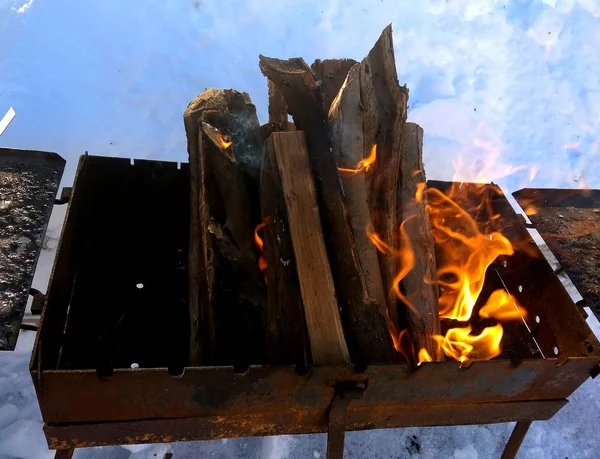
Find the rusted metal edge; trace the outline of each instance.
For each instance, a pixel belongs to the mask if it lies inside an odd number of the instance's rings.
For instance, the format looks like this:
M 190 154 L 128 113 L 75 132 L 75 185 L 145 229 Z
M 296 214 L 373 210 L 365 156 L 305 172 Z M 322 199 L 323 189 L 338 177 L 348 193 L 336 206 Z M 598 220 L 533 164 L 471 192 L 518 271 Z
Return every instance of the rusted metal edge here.
M 320 410 L 303 412 L 287 411 L 279 413 L 261 413 L 236 416 L 218 416 L 202 418 L 164 419 L 123 422 L 60 425 L 46 424 L 44 428 L 50 449 L 64 449 L 113 445 L 205 440 L 251 436 L 262 436 L 292 434 L 325 433 L 328 429 L 327 417 Z M 348 407 L 345 429 L 349 431 L 388 428 L 463 425 L 542 420 L 551 419 L 568 401 L 564 399 L 557 400 L 456 405 L 442 405 L 422 407 L 392 405 L 376 407 L 356 407 L 352 401 Z

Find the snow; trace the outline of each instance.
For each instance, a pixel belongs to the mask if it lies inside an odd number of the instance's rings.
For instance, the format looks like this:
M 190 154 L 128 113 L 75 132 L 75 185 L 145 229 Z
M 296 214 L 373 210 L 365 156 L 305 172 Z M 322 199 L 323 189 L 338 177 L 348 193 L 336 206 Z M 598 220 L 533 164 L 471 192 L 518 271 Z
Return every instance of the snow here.
M 57 151 L 68 161 L 62 184 L 71 184 L 79 155 L 88 150 L 89 154 L 186 161 L 182 114 L 187 102 L 206 87 L 235 88 L 249 92 L 257 106 L 261 121 L 266 121 L 267 87 L 257 65 L 258 53 L 280 57 L 303 56 L 307 62 L 326 57 L 364 57 L 384 26 L 393 22 L 399 80 L 410 88 L 409 118 L 425 128 L 425 165 L 429 179 L 452 180 L 459 159 L 473 174 L 483 172 L 509 192 L 524 186 L 600 187 L 600 0 L 350 0 L 275 2 L 264 0 L 239 1 L 105 0 L 101 2 L 0 0 L 0 114 L 13 107 L 17 115 L 0 138 L 2 146 Z M 512 425 L 494 425 L 356 432 L 347 434 L 346 457 L 498 458 Z M 33 339 L 32 332 L 22 332 L 15 353 L 0 353 L 0 459 L 53 457 L 45 446 L 40 415 L 27 367 Z M 271 459 L 324 457 L 326 445 L 323 434 L 178 444 L 78 450 L 74 458 L 161 458 L 169 451 L 177 459 L 197 457 Z M 595 428 L 600 420 L 598 381 L 589 380 L 571 397 L 570 403 L 550 421 L 534 423 L 521 448 L 520 458 L 594 457 Z M 45 291 L 66 206 L 55 207 L 34 281 L 35 288 Z M 496 175 L 510 165 L 528 168 L 505 178 Z M 591 314 L 590 325 L 598 334 L 600 325 Z M 498 156 L 494 165 L 485 163 L 490 154 Z

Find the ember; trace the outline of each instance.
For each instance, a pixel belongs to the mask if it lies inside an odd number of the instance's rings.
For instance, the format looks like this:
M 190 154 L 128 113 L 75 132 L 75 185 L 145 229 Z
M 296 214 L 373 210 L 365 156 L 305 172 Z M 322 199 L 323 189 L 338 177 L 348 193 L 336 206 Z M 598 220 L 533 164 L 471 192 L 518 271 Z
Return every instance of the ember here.
M 263 230 L 267 223 L 269 217 L 266 217 L 263 222 L 258 225 L 257 226 L 254 232 L 254 238 L 256 247 L 260 250 L 260 256 L 258 261 L 258 265 L 260 270 L 263 274 L 265 282 L 267 284 L 267 267 L 266 252 L 265 252 L 263 239 L 260 237 L 258 233 Z

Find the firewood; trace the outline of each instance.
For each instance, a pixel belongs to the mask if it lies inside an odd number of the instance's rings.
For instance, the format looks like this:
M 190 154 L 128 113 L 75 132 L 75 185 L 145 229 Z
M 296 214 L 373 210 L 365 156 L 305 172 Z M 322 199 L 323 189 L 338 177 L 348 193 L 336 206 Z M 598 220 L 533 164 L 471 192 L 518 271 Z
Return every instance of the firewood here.
M 260 56 L 260 66 L 264 75 L 276 84 L 282 93 L 286 103 L 288 112 L 292 115 L 296 127 L 305 132 L 311 165 L 315 180 L 322 225 L 338 300 L 353 362 L 357 363 L 388 362 L 395 358 L 391 341 L 387 328 L 386 317 L 370 304 L 364 275 L 361 269 L 359 258 L 342 195 L 337 167 L 331 149 L 328 128 L 315 77 L 306 63 L 300 58 L 290 59 L 286 61 Z
M 288 118 L 287 107 L 282 94 L 277 87 L 272 81 L 268 80 L 268 105 L 269 123 L 275 124 L 279 130 L 287 131 Z
M 304 311 L 292 243 L 288 218 L 282 185 L 277 168 L 273 148 L 265 148 L 261 169 L 260 188 L 260 204 L 264 225 L 263 236 L 267 266 L 268 297 L 267 314 L 267 363 L 273 365 L 287 364 L 308 365 L 310 352 Z
M 225 363 L 242 363 L 253 352 L 253 363 L 260 363 L 260 337 L 264 340 L 264 321 L 266 309 L 266 294 L 263 277 L 256 263 L 256 252 L 252 234 L 260 217 L 258 209 L 258 180 L 260 164 L 260 134 L 255 109 L 247 95 L 236 91 L 222 91 L 210 88 L 193 100 L 184 113 L 191 173 L 191 216 L 189 262 L 190 279 L 189 294 L 190 326 L 190 364 L 214 362 L 221 342 L 231 349 L 230 341 L 251 340 L 255 346 L 238 346 L 241 350 L 218 353 Z M 231 280 L 225 283 L 218 276 L 219 272 L 228 274 Z M 223 323 L 218 333 L 217 325 Z
M 187 138 L 187 148 L 189 156 L 191 197 L 190 220 L 189 275 L 189 292 L 188 305 L 190 320 L 190 345 L 187 362 L 191 365 L 197 365 L 201 362 L 207 360 L 215 346 L 214 319 L 214 311 L 212 294 L 214 282 L 212 264 L 212 249 L 209 245 L 207 230 L 208 194 L 206 190 L 206 160 L 202 143 L 201 117 L 204 110 L 225 109 L 226 101 L 222 93 L 215 89 L 209 89 L 202 93 L 190 103 L 184 113 L 184 122 Z
M 352 59 L 328 59 L 322 60 L 318 59 L 310 66 L 315 76 L 318 84 L 320 88 L 323 110 L 326 115 L 329 111 L 332 103 L 346 78 L 349 71 L 357 62 Z
M 402 281 L 404 293 L 415 309 L 407 308 L 407 316 L 411 337 L 417 354 L 421 349 L 425 349 L 434 362 L 443 360 L 443 354 L 432 336 L 440 334 L 440 326 L 438 300 L 439 294 L 436 282 L 437 276 L 434 249 L 434 243 L 429 215 L 427 208 L 425 188 L 426 179 L 422 161 L 423 129 L 415 123 L 405 123 L 402 138 L 402 177 L 398 195 L 398 199 L 402 202 L 402 219 L 407 222 L 406 230 L 409 235 L 412 249 L 414 253 L 414 266 Z
M 373 231 L 368 202 L 369 194 L 369 181 L 365 171 L 359 171 L 356 167 L 366 156 L 362 125 L 362 112 L 360 106 L 360 65 L 356 64 L 349 72 L 342 88 L 332 104 L 329 114 L 329 122 L 332 132 L 332 147 L 334 156 L 340 170 L 340 177 L 344 191 L 344 200 L 354 236 L 361 268 L 365 278 L 366 290 L 372 307 L 377 309 L 382 316 L 386 316 L 387 302 L 387 290 L 382 281 L 377 250 L 367 235 L 367 230 Z
M 333 281 L 328 260 L 318 210 L 317 197 L 309 162 L 304 132 L 290 132 L 272 133 L 266 149 L 272 149 L 280 176 L 287 208 L 293 246 L 297 262 L 298 275 L 310 341 L 313 362 L 317 364 L 338 364 L 349 363 L 349 355 L 340 318 Z
M 376 145 L 376 158 L 370 178 L 370 191 L 369 204 L 375 233 L 391 247 L 397 247 L 397 238 L 399 223 L 396 214 L 397 202 L 397 193 L 401 163 L 402 128 L 406 119 L 408 94 L 406 87 L 400 87 L 397 77 L 392 40 L 391 25 L 386 27 L 378 40 L 366 58 L 360 63 L 360 93 L 363 118 L 364 145 L 370 147 Z M 394 254 L 379 252 L 379 258 L 383 283 L 387 288 L 391 287 L 398 272 L 397 259 Z M 393 320 L 397 325 L 397 311 L 395 298 L 391 292 L 388 300 L 389 310 Z

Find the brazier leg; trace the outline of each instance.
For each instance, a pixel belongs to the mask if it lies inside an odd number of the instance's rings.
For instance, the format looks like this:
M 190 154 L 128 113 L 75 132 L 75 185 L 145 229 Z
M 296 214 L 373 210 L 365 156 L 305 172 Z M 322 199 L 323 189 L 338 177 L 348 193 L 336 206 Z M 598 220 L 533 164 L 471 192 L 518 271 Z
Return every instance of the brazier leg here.
M 74 453 L 75 449 L 68 449 L 66 450 L 57 450 L 55 454 L 54 459 L 71 459 Z
M 524 439 L 533 421 L 520 421 L 522 422 L 517 422 L 500 459 L 513 459 L 515 458 Z

